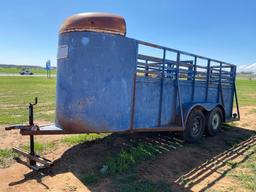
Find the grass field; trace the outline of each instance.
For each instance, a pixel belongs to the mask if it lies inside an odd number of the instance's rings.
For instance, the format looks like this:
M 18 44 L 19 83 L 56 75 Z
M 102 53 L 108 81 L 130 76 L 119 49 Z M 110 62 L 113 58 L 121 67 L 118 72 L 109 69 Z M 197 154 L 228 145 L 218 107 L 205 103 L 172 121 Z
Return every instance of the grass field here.
M 28 110 L 27 112 L 28 103 L 34 101 L 34 97 L 38 97 L 39 101 L 38 105 L 35 108 L 35 119 L 49 121 L 54 121 L 55 96 L 55 82 L 56 82 L 55 78 L 48 79 L 45 77 L 7 77 L 1 76 L 0 79 L 0 124 L 9 124 L 26 123 L 28 116 Z
M 256 80 L 250 80 L 242 79 L 238 79 L 236 84 L 237 86 L 238 97 L 240 106 L 252 105 L 256 105 Z

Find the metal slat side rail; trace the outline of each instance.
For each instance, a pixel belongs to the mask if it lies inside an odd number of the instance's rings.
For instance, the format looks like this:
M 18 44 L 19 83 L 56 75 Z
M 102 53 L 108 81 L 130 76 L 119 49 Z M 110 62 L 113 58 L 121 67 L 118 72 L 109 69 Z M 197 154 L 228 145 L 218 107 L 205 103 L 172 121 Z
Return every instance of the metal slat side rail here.
M 162 72 L 158 71 L 148 71 L 137 69 L 136 71 L 140 73 L 144 73 L 153 74 L 159 74 Z
M 137 62 L 137 65 L 145 66 L 158 67 L 159 67 L 160 64 L 156 63 L 148 63 L 148 60 L 146 60 L 146 63 L 141 62 Z
M 226 74 L 232 74 L 232 72 L 230 72 L 223 70 L 223 67 L 222 69 L 222 73 L 224 74 L 228 73 Z M 216 69 L 211 66 L 212 70 L 211 68 L 212 71 L 220 72 L 220 69 Z M 229 67 L 225 67 L 228 68 L 233 67 L 231 66 L 227 66 Z
M 197 68 L 205 69 L 209 69 L 205 66 L 197 65 Z
M 225 74 L 222 73 L 222 79 L 233 79 L 233 77 L 229 75 Z M 219 77 L 219 73 L 213 73 L 209 75 L 212 77 Z
M 159 58 L 159 56 L 153 52 L 149 56 L 141 54 L 138 55 L 138 59 L 142 60 L 141 62 L 137 59 L 137 72 L 144 74 L 146 77 L 146 73 L 151 74 L 148 78 L 161 78 L 161 85 L 160 90 L 163 91 L 162 89 L 163 83 L 162 85 L 163 78 L 174 80 L 176 80 L 176 84 L 177 88 L 176 97 L 180 106 L 181 117 L 182 127 L 185 128 L 185 124 L 184 119 L 182 105 L 182 98 L 180 85 L 181 81 L 188 81 L 192 86 L 192 90 L 191 99 L 192 103 L 195 99 L 196 91 L 196 85 L 205 86 L 204 94 L 203 97 L 205 102 L 207 102 L 210 96 L 209 89 L 212 87 L 217 88 L 217 95 L 216 102 L 225 105 L 224 100 L 224 88 L 230 88 L 234 86 L 233 90 L 235 98 L 237 101 L 237 96 L 235 84 L 235 77 L 236 73 L 231 70 L 237 66 L 232 64 L 194 54 L 162 46 L 138 40 L 137 41 L 138 45 L 145 46 L 159 49 L 156 51 L 165 51 L 172 54 L 177 55 L 176 59 L 170 60 L 169 56 L 168 54 L 168 58 Z M 158 125 L 161 125 L 160 112 L 159 111 Z M 145 65 L 148 61 L 149 66 Z M 237 105 L 237 110 L 239 114 L 238 106 Z M 191 61 L 188 57 L 192 57 Z M 236 104 L 238 105 L 238 101 Z M 161 103 L 160 108 L 161 111 Z
M 162 60 L 162 59 L 155 57 L 145 55 L 139 54 L 138 55 L 138 59 L 145 60 L 153 61 L 156 62 L 160 62 L 161 64 Z
M 138 43 L 144 45 L 156 48 L 162 49 L 166 49 L 168 51 L 174 52 L 182 54 L 189 56 L 195 57 L 206 60 L 210 60 L 217 63 L 222 63 L 226 65 L 234 66 L 236 65 L 232 64 L 221 61 L 214 59 L 213 59 L 206 57 L 190 53 L 182 51 L 175 49 L 162 46 L 147 42 L 139 40 L 136 40 Z
M 146 70 L 144 71 L 148 70 L 157 71 L 162 71 L 158 69 L 160 68 L 152 67 L 145 66 L 137 65 L 137 68 L 142 70 Z
M 163 62 L 156 62 L 154 61 L 150 63 L 147 63 L 147 62 L 149 61 L 153 61 L 151 60 L 150 59 L 151 56 L 145 56 L 144 55 L 145 59 L 140 59 L 138 60 L 142 60 L 146 61 L 146 64 L 145 62 L 143 62 L 137 61 L 137 65 L 142 65 L 147 66 L 145 65 L 156 67 L 156 66 L 158 67 L 163 65 Z M 184 61 L 181 61 L 180 64 L 180 66 L 185 67 L 191 67 L 192 65 L 193 64 L 184 63 Z M 176 62 L 174 61 L 169 60 L 165 60 L 165 64 L 172 64 L 176 65 Z M 208 68 L 203 66 L 199 66 L 197 67 L 206 69 Z M 148 57 L 149 57 L 149 58 L 145 58 Z
M 230 64 L 225 64 L 229 66 L 222 66 L 222 70 L 224 68 L 229 68 L 234 66 L 236 65 Z M 220 66 L 210 66 L 213 68 L 220 68 Z M 224 64 L 223 61 L 222 63 Z M 220 61 L 219 63 L 221 63 Z
M 197 71 L 196 70 L 196 75 L 201 75 L 206 76 L 207 74 L 207 72 Z

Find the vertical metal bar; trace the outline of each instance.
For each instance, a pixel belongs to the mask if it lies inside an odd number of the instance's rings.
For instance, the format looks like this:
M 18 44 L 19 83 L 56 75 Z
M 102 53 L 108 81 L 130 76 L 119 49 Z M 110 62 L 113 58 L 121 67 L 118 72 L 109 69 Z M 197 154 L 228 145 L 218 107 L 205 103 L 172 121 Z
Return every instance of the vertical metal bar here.
M 193 101 L 194 99 L 195 85 L 196 70 L 197 61 L 197 57 L 194 58 L 193 72 L 192 87 L 192 91 L 191 98 L 192 96 L 191 100 Z
M 29 125 L 32 126 L 34 125 L 33 118 L 33 104 L 30 103 L 29 106 Z
M 32 126 L 34 125 L 33 110 L 33 104 L 30 103 L 29 106 L 29 125 Z M 35 155 L 34 144 L 34 135 L 30 135 L 30 155 L 34 155 L 33 156 Z M 29 162 L 30 165 L 36 165 L 36 161 L 30 159 Z
M 236 85 L 234 90 L 235 92 L 236 107 L 237 109 L 238 118 L 240 121 L 240 113 L 238 101 L 237 94 Z
M 193 66 L 194 65 L 188 67 L 187 81 L 188 79 L 189 81 L 193 79 Z
M 139 47 L 139 43 L 137 43 L 136 51 L 137 53 L 135 60 L 136 66 L 133 78 L 132 96 L 131 107 L 130 123 L 130 131 L 133 132 L 134 126 L 134 122 L 135 110 L 136 94 L 136 87 L 137 71 L 136 73 L 138 58 L 139 50 L 138 45 Z
M 206 82 L 205 99 L 205 102 L 207 102 L 208 98 L 208 93 L 209 85 L 210 71 L 210 64 L 211 60 L 209 59 L 208 58 L 207 67 L 207 76 L 206 79 L 207 77 Z
M 220 93 L 221 97 L 221 103 L 224 107 L 223 95 L 222 86 L 222 67 L 223 63 L 221 61 L 220 65 L 219 78 L 219 83 L 218 96 Z M 218 98 L 218 103 L 219 101 L 219 96 Z
M 146 60 L 145 65 L 146 63 L 146 68 L 145 77 L 149 76 L 148 75 L 148 71 L 149 69 L 148 64 L 148 60 Z
M 234 66 L 233 81 L 234 91 L 236 103 L 237 112 L 238 116 L 239 121 L 240 119 L 240 113 L 238 100 L 236 86 L 236 82 L 235 84 L 236 80 L 236 66 Z M 233 107 L 233 101 L 232 103 L 232 109 Z
M 34 146 L 34 135 L 30 135 L 30 153 L 31 155 L 35 155 Z
M 220 103 L 219 102 L 220 98 L 219 100 L 220 96 L 220 86 L 221 76 L 220 78 L 221 70 L 221 62 L 220 64 L 219 77 L 218 81 L 218 85 L 217 98 L 216 102 Z
M 176 59 L 177 65 L 176 77 L 177 83 L 178 94 L 179 102 L 180 112 L 181 118 L 182 128 L 185 129 L 184 122 L 184 120 L 182 102 L 180 89 L 179 78 L 179 73 L 180 57 L 180 52 L 177 52 L 177 61 Z
M 134 119 L 135 109 L 135 105 L 136 89 L 136 72 L 134 73 L 133 82 L 132 97 L 131 106 L 131 110 L 130 125 L 130 131 L 132 132 L 134 128 Z
M 163 60 L 161 72 L 160 90 L 159 106 L 158 119 L 158 127 L 162 126 L 161 125 L 162 108 L 162 101 L 163 93 L 164 77 L 165 66 L 166 54 L 166 50 L 164 47 L 163 54 Z
M 235 68 L 232 66 L 230 66 L 230 71 L 231 69 L 230 74 L 230 78 L 232 78 L 232 82 L 231 80 L 232 83 L 232 87 L 231 92 L 232 96 L 231 101 L 232 106 L 231 104 L 231 110 L 230 114 L 229 114 L 232 119 L 233 110 L 234 102 L 235 92 L 234 94 L 235 90 Z
M 178 82 L 179 79 L 179 71 L 180 57 L 180 52 L 177 52 L 176 65 L 177 63 L 176 70 L 176 76 L 177 84 L 179 81 Z

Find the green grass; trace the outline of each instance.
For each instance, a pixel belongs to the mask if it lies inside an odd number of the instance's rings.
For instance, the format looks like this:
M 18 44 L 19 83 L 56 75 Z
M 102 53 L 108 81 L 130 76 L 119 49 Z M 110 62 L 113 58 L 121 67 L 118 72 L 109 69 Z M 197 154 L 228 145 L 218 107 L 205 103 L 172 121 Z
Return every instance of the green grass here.
M 126 184 L 122 184 L 118 186 L 118 191 L 123 192 L 171 192 L 171 189 L 169 185 L 165 183 L 161 182 L 156 183 L 146 180 L 139 180 L 131 183 Z
M 28 118 L 28 110 L 27 112 L 28 103 L 34 101 L 34 97 L 38 96 L 38 104 L 35 108 L 35 119 L 37 120 L 54 121 L 55 97 L 55 86 L 56 82 L 55 78 L 48 79 L 45 77 L 5 77 L 1 76 L 0 79 L 0 124 L 13 124 L 26 123 Z M 53 111 L 50 114 L 49 111 Z
M 251 109 L 253 110 L 249 111 L 249 115 L 250 114 L 256 113 L 256 109 Z
M 0 149 L 0 168 L 3 167 L 7 167 L 10 163 L 14 157 L 18 157 L 19 156 L 10 149 Z
M 67 136 L 63 138 L 62 139 L 61 141 L 66 144 L 69 145 L 74 145 L 82 143 L 88 141 L 92 141 L 98 139 L 103 138 L 109 135 L 109 134 L 102 133 L 100 134 L 92 133 L 90 134 L 81 134 L 77 135 Z
M 251 192 L 255 192 L 256 190 L 256 177 L 255 172 L 253 173 L 245 173 L 242 172 L 238 173 L 232 176 L 240 183 L 241 183 L 242 186 L 248 190 L 253 191 Z
M 114 183 L 114 185 L 117 190 L 117 191 L 124 192 L 171 192 L 171 188 L 170 185 L 162 181 L 157 182 L 153 182 L 149 180 L 145 179 L 141 179 L 139 178 L 135 175 L 127 175 L 116 179 Z
M 22 69 L 23 67 L 21 66 L 19 67 L 0 67 L 0 73 L 8 73 L 15 74 L 19 74 L 19 73 Z M 35 74 L 47 74 L 46 70 L 42 68 L 35 68 L 31 67 L 29 70 Z M 52 70 L 51 69 L 51 74 L 56 74 L 56 69 Z
M 236 183 L 238 183 L 243 188 L 244 188 L 248 191 L 252 191 L 252 192 L 256 191 L 256 146 L 253 146 L 252 148 L 246 151 L 245 156 L 249 156 L 249 157 L 246 161 L 239 165 L 238 166 L 235 162 L 229 163 L 231 162 L 228 162 L 229 166 L 231 163 L 232 167 L 236 168 L 238 169 L 233 169 L 232 172 L 227 176 L 234 178 Z
M 238 96 L 239 104 L 241 106 L 256 105 L 256 80 L 255 80 L 237 79 L 236 83 Z
M 100 176 L 93 173 L 88 173 L 90 174 L 83 175 L 81 178 L 81 180 L 84 184 L 89 185 L 93 184 L 99 181 L 100 177 Z
M 3 158 L 9 158 L 13 157 L 15 153 L 11 151 L 13 150 L 10 149 L 0 149 L 0 157 Z
M 115 184 L 115 188 L 119 189 L 121 191 L 143 191 L 144 188 L 146 192 L 147 191 L 155 191 L 159 188 L 158 184 L 152 183 L 145 180 L 138 181 L 138 179 L 128 175 L 134 174 L 135 169 L 133 169 L 136 165 L 144 160 L 155 158 L 160 152 L 161 154 L 160 147 L 161 146 L 142 143 L 139 143 L 137 146 L 126 148 L 121 149 L 121 151 L 115 155 L 113 155 L 106 160 L 101 169 L 100 169 L 95 172 L 84 175 L 81 176 L 81 181 L 88 185 L 96 183 L 101 179 L 109 176 L 114 177 Z M 123 185 L 129 181 L 131 183 L 128 185 Z M 167 189 L 165 186 L 163 189 Z M 166 191 L 164 190 L 158 190 L 161 191 Z M 133 186 L 128 186 L 131 184 Z
M 56 148 L 56 146 L 54 142 L 50 142 L 44 143 L 35 142 L 34 145 L 34 147 L 36 154 L 41 154 L 47 151 L 50 151 Z M 29 151 L 30 147 L 28 143 L 27 145 L 23 145 L 21 148 L 26 151 Z
M 0 149 L 0 168 L 2 167 L 6 167 L 10 165 L 12 161 L 12 159 L 19 156 L 17 153 L 13 152 L 13 150 L 11 149 Z M 52 150 L 56 148 L 56 146 L 54 142 L 48 142 L 44 144 L 43 143 L 35 142 L 35 146 L 34 144 L 36 154 L 43 154 L 44 152 Z M 29 145 L 24 145 L 20 147 L 22 148 L 22 149 L 29 152 Z
M 153 158 L 154 157 L 159 153 L 158 148 L 158 146 L 153 146 L 141 143 L 137 145 L 139 146 L 123 149 L 115 156 L 108 158 L 108 159 L 105 164 L 105 165 L 107 168 L 106 173 L 112 175 L 119 173 L 125 172 L 126 171 L 133 166 L 144 160 Z
M 134 169 L 136 165 L 145 160 L 148 160 L 156 157 L 163 152 L 160 145 L 156 145 L 145 143 L 139 143 L 135 146 L 131 146 L 123 149 L 118 153 L 109 157 L 105 162 L 101 168 L 95 172 L 87 174 L 88 175 L 81 176 L 81 181 L 87 185 L 95 184 L 102 179 L 107 177 L 111 177 L 113 181 L 113 187 L 118 191 L 140 192 L 141 191 L 155 192 L 159 191 L 162 192 L 166 192 L 171 191 L 170 187 L 167 183 L 159 182 L 155 183 L 148 180 L 143 179 L 139 179 L 136 175 L 136 169 Z
M 256 80 L 256 74 L 238 74 L 237 77 L 237 79 L 251 80 Z
M 235 188 L 238 183 L 242 191 L 249 191 L 253 192 L 256 191 L 256 166 L 256 147 L 255 145 L 252 147 L 243 154 L 245 159 L 246 156 L 248 159 L 240 164 L 238 162 L 230 160 L 231 161 L 226 162 L 226 164 L 230 166 L 233 169 L 227 175 L 227 177 L 231 178 L 233 180 L 234 186 L 232 185 L 228 187 L 231 188 Z
M 145 179 L 141 179 L 135 174 L 137 173 L 129 173 L 124 175 L 124 174 L 116 176 L 117 177 L 112 178 L 113 182 L 113 186 L 115 190 L 115 191 L 126 192 L 171 192 L 171 188 L 170 185 L 162 181 L 157 182 L 153 182 L 149 180 Z M 100 179 L 104 178 L 104 176 L 98 174 L 92 173 L 88 173 L 90 174 L 82 175 L 81 177 L 81 181 L 86 185 L 92 185 L 97 183 Z

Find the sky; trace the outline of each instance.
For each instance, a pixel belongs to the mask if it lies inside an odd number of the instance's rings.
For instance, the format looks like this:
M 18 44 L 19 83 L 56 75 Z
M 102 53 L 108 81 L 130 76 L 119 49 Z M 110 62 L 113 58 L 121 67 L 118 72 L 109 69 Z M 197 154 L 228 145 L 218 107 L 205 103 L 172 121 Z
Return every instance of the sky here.
M 50 59 L 53 65 L 56 66 L 56 59 L 58 43 L 58 34 L 60 26 L 66 18 L 74 14 L 84 12 L 111 12 L 122 16 L 126 19 L 128 37 L 150 42 L 168 47 L 177 49 L 220 60 L 238 65 L 256 63 L 256 0 L 0 0 L 0 64 L 35 65 L 45 66 L 45 62 Z

